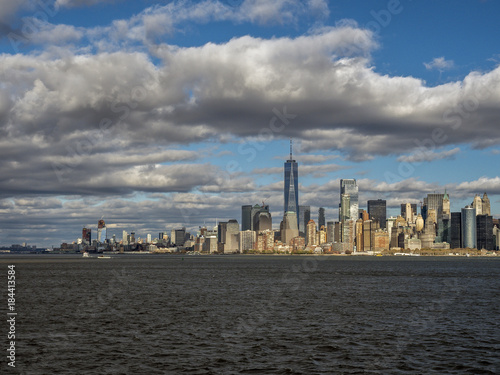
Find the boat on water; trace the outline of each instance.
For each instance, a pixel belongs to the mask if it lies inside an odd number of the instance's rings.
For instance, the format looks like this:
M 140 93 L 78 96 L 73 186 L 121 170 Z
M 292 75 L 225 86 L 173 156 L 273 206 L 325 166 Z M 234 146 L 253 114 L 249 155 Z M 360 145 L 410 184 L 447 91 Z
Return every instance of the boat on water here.
M 85 251 L 84 253 L 83 251 L 82 257 L 87 257 L 85 258 L 89 257 L 89 253 Z
M 101 255 L 96 258 L 100 259 L 112 259 L 110 258 L 112 257 L 108 256 Z

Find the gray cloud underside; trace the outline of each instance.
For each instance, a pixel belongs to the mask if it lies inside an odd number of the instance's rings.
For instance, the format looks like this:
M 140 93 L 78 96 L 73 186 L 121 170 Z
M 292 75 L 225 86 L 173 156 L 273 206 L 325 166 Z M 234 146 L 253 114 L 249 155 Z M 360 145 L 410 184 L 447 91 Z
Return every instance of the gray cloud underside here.
M 189 48 L 162 45 L 153 52 L 162 62 L 155 66 L 148 55 L 140 52 L 123 52 L 88 54 L 47 52 L 37 55 L 0 55 L 0 138 L 3 175 L 0 181 L 2 191 L 85 193 L 144 191 L 185 191 L 208 183 L 202 179 L 192 183 L 157 176 L 150 167 L 163 162 L 194 159 L 188 155 L 169 158 L 166 149 L 209 139 L 247 138 L 263 143 L 273 138 L 290 137 L 301 139 L 302 153 L 325 150 L 344 153 L 351 160 L 366 160 L 378 155 L 403 154 L 423 146 L 429 156 L 436 148 L 466 143 L 478 148 L 498 145 L 500 141 L 497 125 L 500 118 L 500 68 L 483 74 L 472 72 L 462 81 L 427 88 L 421 80 L 410 77 L 392 77 L 376 73 L 367 56 L 376 45 L 368 31 L 348 25 L 293 39 L 285 38 L 266 40 L 247 36 L 233 39 L 225 44 L 212 44 Z M 119 150 L 152 150 L 153 157 L 128 156 Z M 65 171 L 62 187 L 54 181 L 54 166 Z M 93 178 L 85 183 L 83 176 L 90 170 Z M 131 183 L 124 176 L 143 177 Z

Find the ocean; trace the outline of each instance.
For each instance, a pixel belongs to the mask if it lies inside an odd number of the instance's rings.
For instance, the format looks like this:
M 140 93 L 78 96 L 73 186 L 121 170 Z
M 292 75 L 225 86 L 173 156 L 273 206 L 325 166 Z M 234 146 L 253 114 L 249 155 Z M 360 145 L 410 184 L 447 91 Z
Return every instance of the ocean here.
M 0 373 L 11 374 L 500 374 L 500 259 L 475 257 L 262 256 L 112 255 L 111 259 L 83 258 L 78 255 L 54 255 L 1 255 L 0 260 L 6 286 L 8 264 L 14 264 L 16 273 L 16 368 L 9 367 L 5 355 Z M 7 287 L 2 292 L 2 310 L 6 318 Z M 4 348 L 9 349 L 8 326 L 4 324 Z

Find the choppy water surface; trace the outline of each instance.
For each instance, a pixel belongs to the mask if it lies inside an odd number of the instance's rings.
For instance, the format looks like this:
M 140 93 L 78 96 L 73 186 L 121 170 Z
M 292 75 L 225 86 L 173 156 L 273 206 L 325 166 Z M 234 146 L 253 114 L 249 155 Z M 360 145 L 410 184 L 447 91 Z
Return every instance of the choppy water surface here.
M 500 374 L 500 259 L 456 258 L 231 256 L 115 256 L 111 259 L 84 259 L 77 256 L 23 256 L 3 256 L 0 260 L 6 276 L 8 264 L 15 264 L 17 275 L 17 373 L 36 374 L 383 374 Z

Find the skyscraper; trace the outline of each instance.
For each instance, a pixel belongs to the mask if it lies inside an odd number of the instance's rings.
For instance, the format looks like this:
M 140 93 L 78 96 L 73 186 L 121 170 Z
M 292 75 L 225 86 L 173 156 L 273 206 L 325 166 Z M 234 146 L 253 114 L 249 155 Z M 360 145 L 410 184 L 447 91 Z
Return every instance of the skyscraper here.
M 288 245 L 292 239 L 298 236 L 298 231 L 297 218 L 296 213 L 292 211 L 289 211 L 285 213 L 283 220 L 283 224 L 281 233 L 281 237 L 283 244 Z
M 423 206 L 424 204 L 424 210 L 422 213 L 424 220 L 428 220 L 427 219 L 428 214 L 431 209 L 435 210 L 436 214 L 436 222 L 442 217 L 443 211 L 443 206 L 444 194 L 432 193 L 433 194 L 428 194 L 424 199 Z
M 318 211 L 318 230 L 323 226 L 325 226 L 325 209 L 322 207 L 320 207 Z
M 334 232 L 335 224 L 333 221 L 329 221 L 328 223 L 327 221 L 327 241 L 331 243 L 333 243 L 335 240 Z
M 289 159 L 285 162 L 284 167 L 284 215 L 288 212 L 294 212 L 298 218 L 298 210 L 299 206 L 298 199 L 298 166 L 297 161 L 293 160 L 292 151 L 292 140 L 290 140 L 290 154 Z
M 374 220 L 378 220 L 381 228 L 386 228 L 386 200 L 379 199 L 377 200 L 367 200 L 367 207 L 369 219 Z
M 450 228 L 451 234 L 450 248 L 454 249 L 463 247 L 462 246 L 461 241 L 461 212 L 451 212 L 451 224 Z
M 311 218 L 310 211 L 310 206 L 300 205 L 299 208 L 299 214 L 298 218 L 299 224 L 298 222 L 299 228 L 299 235 L 305 237 L 306 227 L 308 223 Z
M 317 245 L 316 240 L 316 225 L 314 221 L 310 220 L 307 225 L 306 230 L 306 236 L 305 240 L 306 246 L 315 246 Z
M 493 225 L 492 216 L 490 216 L 485 214 L 476 216 L 477 240 L 477 248 L 479 249 L 494 250 L 493 233 Z
M 476 215 L 476 208 L 471 206 L 467 206 L 461 209 L 461 231 L 462 247 L 467 248 L 476 248 L 477 244 Z
M 265 205 L 263 202 L 263 206 L 257 204 L 253 206 L 249 205 L 242 205 L 242 231 L 251 230 L 258 230 L 260 229 L 255 227 L 255 226 L 261 216 L 261 214 L 263 211 L 271 222 L 271 215 L 269 211 L 269 205 Z M 264 229 L 272 229 L 267 227 Z M 259 230 L 264 230 L 263 228 Z
M 272 230 L 272 219 L 271 214 L 269 211 L 269 206 L 267 205 L 263 205 L 260 210 L 254 213 L 253 218 L 253 230 L 257 232 L 258 233 L 267 230 Z
M 252 216 L 251 218 L 252 205 L 243 205 L 242 208 L 241 229 L 242 231 L 251 230 L 252 230 Z
M 486 193 L 486 191 L 483 195 L 482 202 L 482 214 L 489 215 L 491 215 L 490 201 Z
M 472 207 L 476 210 L 476 215 L 480 215 L 484 212 L 482 212 L 483 203 L 481 197 L 478 195 L 480 194 L 476 194 L 474 198 L 472 203 Z
M 417 204 L 411 203 L 409 203 L 411 208 L 409 211 L 409 214 L 411 214 L 411 218 L 416 218 L 417 216 Z M 407 208 L 407 203 L 406 203 L 402 203 L 404 204 L 401 204 L 401 215 L 404 219 L 408 221 L 407 214 L 408 209 Z
M 349 195 L 349 219 L 356 221 L 358 218 L 358 210 L 359 206 L 358 199 L 358 188 L 357 183 L 355 179 L 340 179 L 340 200 L 342 205 L 342 195 Z
M 82 230 L 82 242 L 85 244 L 91 244 L 91 229 L 89 228 L 84 227 Z
M 105 242 L 105 241 L 107 238 L 107 231 L 105 223 L 103 219 L 100 219 L 98 222 L 97 237 L 97 241 L 100 242 Z

